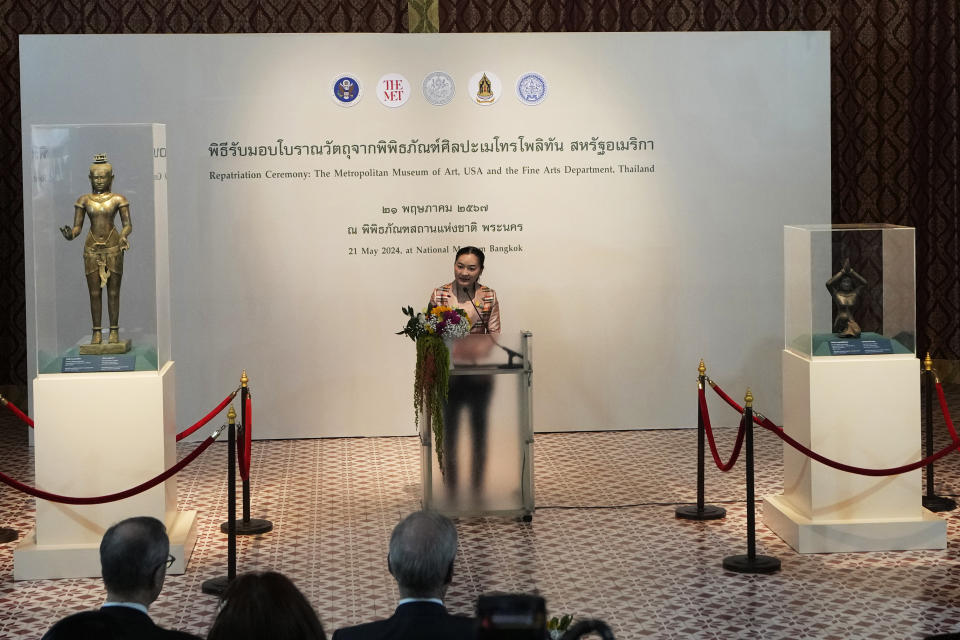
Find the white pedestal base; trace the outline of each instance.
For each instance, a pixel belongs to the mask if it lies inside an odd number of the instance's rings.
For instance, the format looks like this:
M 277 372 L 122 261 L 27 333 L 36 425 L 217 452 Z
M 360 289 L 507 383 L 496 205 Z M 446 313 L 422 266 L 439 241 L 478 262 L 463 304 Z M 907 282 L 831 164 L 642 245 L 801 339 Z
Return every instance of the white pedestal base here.
M 783 352 L 783 402 L 784 428 L 791 437 L 828 458 L 863 468 L 892 468 L 913 462 L 921 458 L 919 412 L 919 364 L 914 356 L 840 356 L 809 359 L 787 350 Z M 922 507 L 921 470 L 890 476 L 874 477 L 842 472 L 813 461 L 784 444 L 784 493 L 764 499 L 763 522 L 800 553 L 946 548 L 946 523 Z
M 174 364 L 170 361 L 159 371 L 83 374 L 40 374 L 34 381 L 36 487 L 53 493 L 79 497 L 105 495 L 129 489 L 159 474 L 176 463 L 175 435 Z M 171 573 L 183 572 L 196 538 L 195 512 L 177 512 L 175 476 L 159 485 L 123 500 L 94 505 L 68 505 L 37 499 L 36 528 L 14 551 L 14 579 L 96 576 L 100 573 L 98 550 L 103 533 L 114 523 L 131 516 L 153 516 L 167 525 L 172 547 L 180 544 Z
M 99 543 L 51 545 L 39 546 L 36 542 L 36 528 L 24 536 L 14 551 L 14 580 L 24 580 L 60 578 L 99 577 L 101 572 L 99 556 Z M 173 565 L 167 570 L 167 574 L 181 574 L 185 572 L 187 563 L 197 540 L 197 510 L 177 512 L 174 518 L 165 522 L 170 543 L 170 553 L 176 559 Z
M 801 553 L 813 553 L 926 549 L 946 549 L 946 522 L 924 508 L 920 515 L 920 519 L 899 521 L 892 520 L 874 521 L 814 521 L 797 512 L 780 496 L 767 496 L 763 502 L 763 523 L 794 549 Z

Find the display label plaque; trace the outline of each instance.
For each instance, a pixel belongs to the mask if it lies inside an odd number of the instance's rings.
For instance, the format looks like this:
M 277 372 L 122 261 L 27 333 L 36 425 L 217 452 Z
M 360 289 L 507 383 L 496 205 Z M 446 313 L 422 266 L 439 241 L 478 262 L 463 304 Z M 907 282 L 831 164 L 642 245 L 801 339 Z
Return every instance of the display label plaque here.
M 135 367 L 136 355 L 107 355 L 103 356 L 89 355 L 63 357 L 62 372 L 67 373 L 110 372 L 133 371 Z
M 890 339 L 881 338 L 876 339 L 863 339 L 833 340 L 829 341 L 830 354 L 836 356 L 849 355 L 865 355 L 888 354 L 894 353 Z

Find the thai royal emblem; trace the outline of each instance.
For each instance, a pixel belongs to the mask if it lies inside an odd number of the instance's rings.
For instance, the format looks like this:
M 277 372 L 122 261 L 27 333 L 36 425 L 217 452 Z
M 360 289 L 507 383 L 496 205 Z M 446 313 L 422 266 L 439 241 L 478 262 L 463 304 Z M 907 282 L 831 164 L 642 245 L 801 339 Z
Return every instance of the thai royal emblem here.
M 500 79 L 496 75 L 488 71 L 486 72 L 477 72 L 471 79 L 469 85 L 471 94 L 471 98 L 476 104 L 483 105 L 491 105 L 495 103 L 502 94 L 502 85 Z

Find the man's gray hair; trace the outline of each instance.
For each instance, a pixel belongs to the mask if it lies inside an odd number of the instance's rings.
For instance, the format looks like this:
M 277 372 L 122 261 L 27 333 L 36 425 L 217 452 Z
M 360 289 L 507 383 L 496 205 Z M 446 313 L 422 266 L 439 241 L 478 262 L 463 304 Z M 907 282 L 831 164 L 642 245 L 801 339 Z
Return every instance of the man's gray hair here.
M 152 517 L 144 517 L 127 518 L 112 526 L 105 532 L 100 545 L 100 553 L 102 577 L 108 590 L 116 594 L 134 594 L 141 590 L 152 588 L 154 572 L 166 562 L 169 551 L 169 540 L 162 522 Z
M 437 597 L 448 582 L 457 548 L 457 531 L 451 520 L 438 513 L 430 511 L 418 511 L 409 515 L 395 527 L 390 538 L 388 559 L 391 571 L 407 597 Z

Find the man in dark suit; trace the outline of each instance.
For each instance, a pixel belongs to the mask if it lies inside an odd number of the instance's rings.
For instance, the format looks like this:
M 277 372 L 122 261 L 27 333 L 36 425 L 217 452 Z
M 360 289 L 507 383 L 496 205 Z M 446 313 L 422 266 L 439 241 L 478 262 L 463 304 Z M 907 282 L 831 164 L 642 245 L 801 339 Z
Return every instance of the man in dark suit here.
M 167 569 L 174 559 L 169 554 L 169 541 L 163 524 L 153 517 L 134 517 L 122 521 L 109 528 L 104 535 L 99 548 L 102 574 L 107 593 L 106 602 L 99 610 L 77 613 L 60 620 L 43 636 L 43 640 L 133 640 L 198 640 L 196 636 L 182 632 L 164 629 L 156 625 L 148 615 L 148 607 L 160 595 Z
M 449 614 L 443 604 L 443 598 L 452 579 L 454 559 L 457 549 L 457 530 L 450 520 L 436 512 L 420 511 L 409 515 L 394 528 L 389 544 L 388 569 L 397 582 L 401 599 L 393 615 L 388 619 L 340 629 L 334 633 L 333 640 L 470 640 L 475 637 L 475 621 L 471 618 Z

